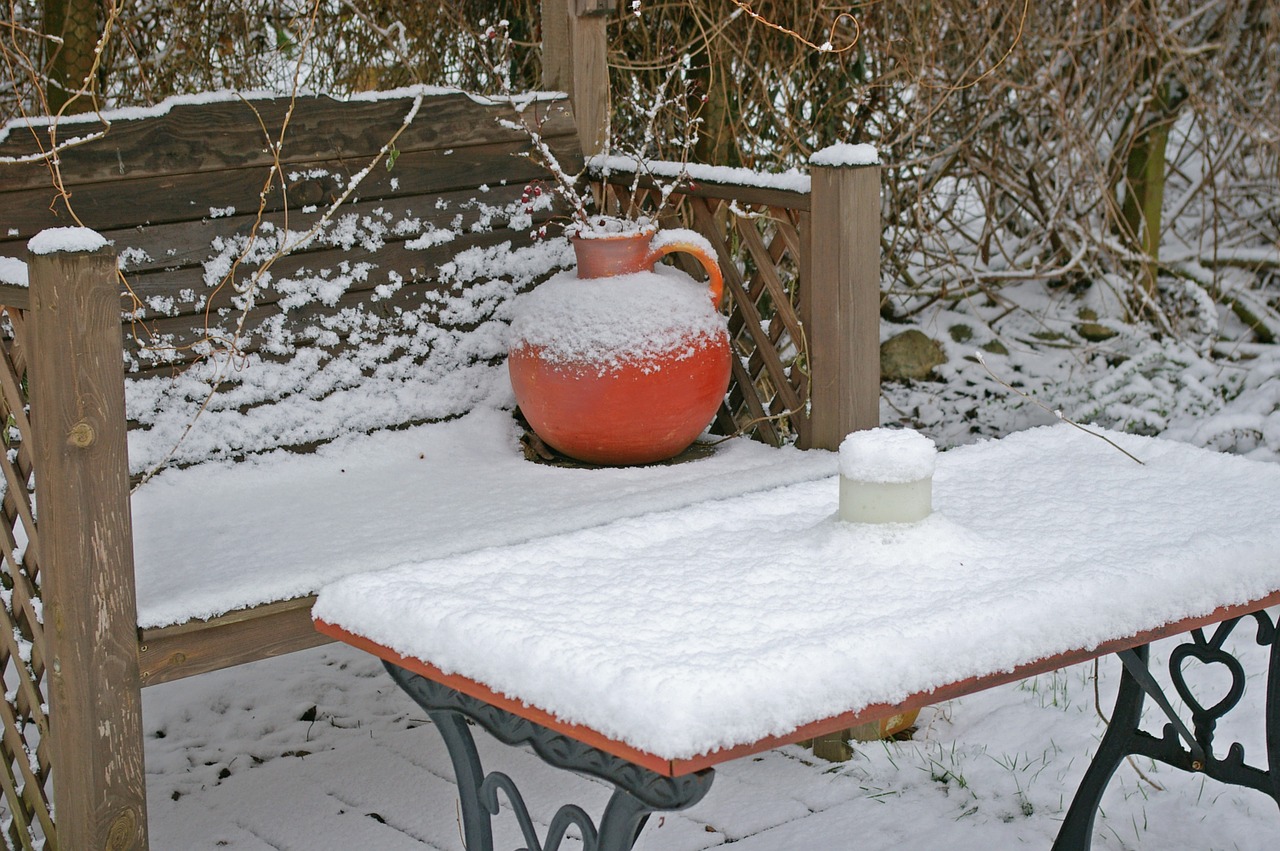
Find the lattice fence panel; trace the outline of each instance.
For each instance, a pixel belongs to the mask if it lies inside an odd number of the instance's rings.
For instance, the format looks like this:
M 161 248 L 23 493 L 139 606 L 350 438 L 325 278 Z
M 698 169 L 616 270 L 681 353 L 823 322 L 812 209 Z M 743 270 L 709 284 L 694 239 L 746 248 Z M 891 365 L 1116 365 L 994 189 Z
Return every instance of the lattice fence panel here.
M 806 407 L 808 394 L 807 345 L 800 315 L 802 253 L 802 217 L 809 215 L 800 205 L 790 207 L 749 198 L 753 193 L 748 188 L 734 198 L 731 188 L 720 185 L 712 192 L 701 194 L 695 189 L 671 197 L 674 202 L 659 216 L 663 225 L 689 227 L 704 235 L 716 249 L 725 281 L 731 340 L 735 356 L 729 392 L 716 420 L 717 430 L 726 433 L 744 433 L 777 446 L 801 437 L 808 424 Z M 634 198 L 627 188 L 610 185 L 604 208 L 651 209 L 657 196 L 656 189 L 638 188 Z M 694 260 L 675 254 L 693 275 L 701 273 Z
M 7 849 L 56 849 L 56 833 L 50 810 L 51 783 L 48 747 L 48 702 L 44 693 L 46 652 L 42 622 L 39 578 L 39 544 L 35 516 L 31 431 L 26 394 L 25 328 L 23 311 L 0 306 L 0 416 L 4 421 L 4 453 L 0 457 L 3 497 L 0 501 L 0 547 L 4 551 L 0 571 L 0 669 L 3 673 L 4 699 L 0 701 L 0 820 Z

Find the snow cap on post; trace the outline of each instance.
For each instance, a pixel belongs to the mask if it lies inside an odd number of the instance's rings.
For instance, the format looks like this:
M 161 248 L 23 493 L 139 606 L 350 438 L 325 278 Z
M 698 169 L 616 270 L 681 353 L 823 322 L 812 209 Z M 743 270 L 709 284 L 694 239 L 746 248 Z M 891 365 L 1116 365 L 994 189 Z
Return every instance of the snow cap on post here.
M 31 253 L 37 255 L 46 255 L 58 253 L 85 253 L 97 251 L 107 246 L 109 242 L 105 237 L 91 229 L 83 227 L 57 227 L 43 230 L 29 240 L 27 246 Z
M 810 166 L 827 166 L 832 167 L 880 165 L 881 161 L 878 150 L 871 144 L 864 144 L 837 143 L 814 152 L 809 159 Z

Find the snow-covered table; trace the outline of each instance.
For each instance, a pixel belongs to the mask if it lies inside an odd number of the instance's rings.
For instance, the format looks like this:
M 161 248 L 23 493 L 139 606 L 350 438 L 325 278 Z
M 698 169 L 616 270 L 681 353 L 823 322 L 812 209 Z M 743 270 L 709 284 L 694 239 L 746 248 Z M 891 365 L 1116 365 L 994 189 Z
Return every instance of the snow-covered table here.
M 553 762 L 611 778 L 620 789 L 601 823 L 600 848 L 629 848 L 647 812 L 691 805 L 706 791 L 714 764 L 1106 653 L 1120 652 L 1126 671 L 1113 721 L 1059 835 L 1058 847 L 1088 847 L 1096 804 L 1116 764 L 1134 752 L 1280 797 L 1280 646 L 1268 607 L 1280 603 L 1280 468 L 1165 441 L 1108 434 L 1142 465 L 1100 439 L 1063 424 L 947 452 L 937 460 L 933 516 L 916 524 L 858 525 L 836 520 L 836 479 L 807 482 L 647 515 L 516 546 L 495 548 L 344 579 L 322 589 L 313 611 L 319 629 L 382 656 L 401 685 L 432 712 L 456 756 L 471 848 L 487 848 L 488 819 L 479 802 L 504 781 L 485 779 L 460 713 L 479 719 L 506 741 L 528 741 Z M 1236 703 L 1245 675 L 1220 644 L 1237 622 L 1256 620 L 1257 642 L 1270 648 L 1267 769 L 1250 768 L 1235 754 L 1219 760 L 1212 751 L 1213 722 Z M 1194 732 L 1179 719 L 1146 667 L 1146 645 L 1151 639 L 1193 631 L 1171 664 L 1173 684 L 1192 713 Z M 1182 678 L 1187 659 L 1228 666 L 1234 690 L 1214 707 L 1200 708 Z M 1171 715 L 1165 738 L 1157 739 L 1136 728 L 1145 695 Z

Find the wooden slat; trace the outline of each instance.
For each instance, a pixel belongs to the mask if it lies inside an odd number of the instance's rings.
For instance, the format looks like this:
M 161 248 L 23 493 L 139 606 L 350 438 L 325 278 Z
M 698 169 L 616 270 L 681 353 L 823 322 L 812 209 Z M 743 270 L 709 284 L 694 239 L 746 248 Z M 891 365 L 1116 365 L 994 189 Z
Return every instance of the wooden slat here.
M 124 181 L 78 184 L 71 191 L 71 202 L 82 225 L 101 231 L 173 222 L 196 221 L 212 215 L 210 210 L 234 208 L 238 213 L 256 213 L 260 206 L 269 212 L 315 204 L 327 204 L 340 197 L 344 190 L 321 179 L 301 178 L 283 193 L 279 179 L 268 167 L 230 168 L 213 176 L 203 173 L 150 176 Z M 357 200 L 452 192 L 485 184 L 523 185 L 548 174 L 539 164 L 518 155 L 528 144 L 514 141 L 483 146 L 401 154 L 390 172 L 383 165 L 371 170 L 351 197 Z M 27 239 L 44 228 L 75 225 L 63 201 L 50 186 L 39 187 L 0 194 L 0 230 L 6 244 Z M 340 174 L 354 173 L 371 165 L 371 153 L 343 161 L 329 159 L 297 164 L 296 174 L 314 169 Z M 572 149 L 562 149 L 567 168 L 572 166 Z M 0 254 L 19 255 L 13 248 L 0 245 Z M 286 180 L 296 169 L 286 169 Z
M 797 354 L 789 365 L 789 382 L 801 404 L 791 410 L 788 420 L 798 435 L 800 430 L 800 423 L 807 418 L 806 403 L 808 398 L 807 341 L 797 307 L 791 300 L 774 301 L 774 313 L 770 321 L 768 337 L 775 351 L 782 357 L 781 343 L 785 334 Z M 787 220 L 771 218 L 775 226 L 774 237 L 768 246 L 768 255 L 776 265 L 789 253 L 797 267 L 796 293 L 795 302 L 799 301 L 799 292 L 803 287 L 803 280 L 799 278 L 798 271 L 800 264 L 798 249 L 798 235 Z
M 18 310 L 25 310 L 29 305 L 29 290 L 25 287 L 10 284 L 0 283 L 0 307 L 11 307 Z M 0 256 L 8 256 L 1 252 Z
M 30 442 L 32 431 L 25 409 L 25 398 L 21 388 L 21 369 L 12 359 L 13 352 L 19 348 L 15 340 L 0 352 L 0 388 L 5 400 L 5 414 L 12 417 L 22 439 L 18 447 L 16 467 L 5 460 L 3 474 L 6 485 L 3 501 L 4 514 L 9 521 L 21 518 L 28 541 L 25 560 L 38 564 L 39 539 L 29 501 L 28 490 L 32 467 Z M 21 316 L 10 310 L 7 315 L 16 332 L 23 326 Z M 14 564 L 15 582 L 21 573 Z M 0 428 L 6 428 L 8 423 L 0 423 Z
M 231 216 L 199 217 L 182 221 L 99 231 L 115 246 L 118 255 L 126 249 L 131 257 L 125 271 L 130 276 L 201 267 L 214 253 L 214 241 L 247 235 L 258 229 L 265 234 L 268 227 L 301 235 L 310 231 L 329 210 L 327 206 L 306 210 L 291 197 L 290 209 L 266 211 L 259 217 L 254 209 L 243 209 Z M 468 234 L 480 221 L 482 213 L 475 205 L 479 200 L 495 208 L 517 202 L 525 184 L 510 183 L 506 186 L 493 184 L 486 193 L 471 187 L 452 191 L 395 195 L 362 201 L 348 201 L 332 215 L 331 234 L 338 230 L 336 223 L 351 218 L 374 217 L 389 230 L 403 222 L 420 221 L 422 229 L 452 229 L 456 218 L 458 229 Z M 293 249 L 296 256 L 333 248 L 323 237 L 304 248 Z M 387 232 L 382 238 L 388 244 L 415 238 L 419 234 Z M 505 230 L 506 221 L 494 220 L 487 228 L 491 230 Z M 538 212 L 537 219 L 552 216 L 551 212 Z M 353 252 L 363 250 L 363 246 L 352 245 Z
M 29 744 L 25 737 L 18 732 L 19 724 L 13 708 L 7 701 L 0 700 L 0 724 L 2 724 L 5 749 L 13 754 L 13 761 L 17 763 L 22 783 L 21 791 L 15 790 L 23 802 L 22 808 L 27 819 L 33 819 L 39 823 L 47 836 L 52 835 L 54 823 L 49 813 L 49 804 L 44 787 L 45 778 L 36 774 L 28 760 Z
M 38 547 L 39 536 L 31 506 L 26 497 L 27 489 L 27 482 L 22 479 L 12 465 L 6 463 L 0 466 L 6 488 L 5 503 L 11 503 L 13 509 L 23 525 L 25 533 L 31 543 Z
M 4 847 L 22 849 L 22 851 L 35 848 L 31 834 L 31 815 L 18 787 L 17 779 L 13 772 L 12 763 L 16 760 L 5 752 L 0 769 L 0 786 L 10 819 L 7 834 L 11 842 Z M 17 759 L 27 756 L 25 750 Z
M 780 445 L 779 436 L 761 399 L 751 376 L 743 365 L 740 358 L 736 354 L 731 363 L 731 370 L 739 392 L 741 394 L 758 439 L 775 446 Z
M 203 173 L 220 173 L 227 169 L 265 168 L 275 164 L 266 144 L 276 142 L 291 110 L 279 160 L 290 167 L 335 158 L 351 165 L 379 150 L 401 129 L 413 106 L 413 97 L 340 101 L 324 96 L 281 97 L 171 105 L 165 114 L 136 119 L 115 119 L 104 137 L 60 152 L 60 169 L 68 185 Z M 524 133 L 502 126 L 498 119 L 512 116 L 511 108 L 502 104 L 482 104 L 467 94 L 425 95 L 422 108 L 394 142 L 397 150 L 408 154 L 479 146 L 522 144 L 528 141 Z M 548 100 L 531 107 L 541 122 L 540 132 L 550 140 L 573 136 L 577 130 L 567 100 Z M 49 187 L 48 169 L 42 162 L 3 165 L 4 185 L 11 190 Z M 26 157 L 40 149 L 32 134 L 14 126 L 0 146 L 0 157 Z M 58 138 L 65 140 L 103 129 L 101 123 L 61 123 Z M 37 133 L 47 143 L 47 129 L 41 128 Z
M 388 246 L 383 258 L 403 264 L 398 267 L 384 266 L 371 271 L 367 281 L 351 280 L 346 290 L 331 306 L 315 300 L 289 309 L 286 315 L 289 328 L 299 330 L 320 317 L 359 305 L 370 314 L 386 317 L 393 316 L 395 308 L 422 309 L 421 299 L 431 293 L 450 290 L 451 284 L 424 276 L 437 268 L 433 259 L 448 255 L 429 248 L 418 257 L 398 246 Z M 183 342 L 202 337 L 207 327 L 228 326 L 238 323 L 241 312 L 229 303 L 233 286 L 223 287 L 224 292 L 210 297 L 208 306 L 192 312 L 195 305 L 179 303 L 180 313 L 171 316 L 157 315 L 141 320 L 138 330 L 126 321 L 125 330 L 149 332 L 138 336 L 144 346 L 154 334 L 179 334 Z M 246 327 L 254 327 L 266 318 L 278 316 L 282 311 L 279 303 L 284 296 L 272 285 L 255 293 L 255 304 L 249 312 Z M 148 299 L 163 295 L 175 296 L 179 289 L 166 289 L 168 285 L 191 280 L 191 276 L 176 273 L 168 276 L 142 276 L 129 280 Z M 305 257 L 287 257 L 270 268 L 271 277 L 276 280 L 297 275 L 300 269 L 339 269 L 337 263 L 312 267 Z M 455 247 L 487 247 L 511 240 L 511 236 L 503 233 L 484 233 L 457 240 Z M 375 299 L 375 287 L 387 283 L 391 272 L 401 272 L 405 281 L 398 291 Z M 246 287 L 252 281 L 252 270 L 246 268 L 235 282 Z M 417 280 L 408 276 L 416 266 Z M 219 316 L 220 310 L 230 310 L 227 316 Z
M 44 700 L 34 679 L 34 665 L 29 671 L 26 663 L 22 663 L 17 642 L 17 635 L 34 630 L 24 630 L 15 620 L 11 620 L 7 611 L 0 606 L 0 626 L 3 630 L 0 640 L 0 651 L 14 663 L 17 685 L 9 689 L 14 695 L 15 702 L 13 708 L 30 718 L 41 732 L 47 731 L 47 722 L 42 706 Z M 28 624 L 37 624 L 36 620 L 28 620 Z M 6 701 L 0 701 L 1 705 L 10 706 Z M 31 636 L 23 636 L 29 641 Z
M 142 684 L 148 686 L 330 643 L 331 639 L 315 630 L 310 613 L 315 597 L 311 596 L 237 611 L 215 619 L 192 621 L 174 626 L 139 631 L 138 657 Z
M 124 327 L 126 351 L 140 363 L 139 370 L 130 372 L 131 379 L 170 375 L 189 366 L 199 358 L 191 345 L 206 340 L 219 347 L 228 346 L 233 340 L 210 337 L 210 330 L 220 326 L 230 334 L 234 332 L 238 314 L 222 320 L 216 317 L 206 327 L 204 313 L 157 319 L 143 323 L 137 328 Z M 291 328 L 299 330 L 308 323 L 339 315 L 344 309 L 358 309 L 364 313 L 392 320 L 388 328 L 376 335 L 366 330 L 360 345 L 377 345 L 388 339 L 387 335 L 412 335 L 394 319 L 396 309 L 420 310 L 424 296 L 445 290 L 448 285 L 433 281 L 407 286 L 386 298 L 371 303 L 369 291 L 347 292 L 333 306 L 313 303 L 291 311 L 286 318 Z M 281 315 L 277 306 L 269 304 L 249 312 L 243 327 L 244 333 L 234 342 L 236 352 L 242 355 L 254 354 L 269 362 L 289 362 L 295 355 L 290 352 L 280 353 L 269 350 L 268 335 L 260 333 L 262 325 Z M 138 355 L 139 349 L 152 345 L 156 334 L 172 335 L 153 345 L 170 360 L 143 360 Z M 335 344 L 322 346 L 300 339 L 299 344 L 321 349 L 333 356 L 346 352 L 354 345 L 345 339 Z M 464 333 L 471 327 L 437 322 L 443 328 Z M 397 348 L 394 357 L 408 357 L 409 353 Z M 172 353 L 164 351 L 171 346 L 177 348 Z M 433 319 L 424 311 L 425 320 Z
M 777 235 L 783 239 L 786 250 L 795 258 L 799 258 L 802 250 L 802 246 L 796 222 L 799 217 L 801 211 L 797 208 L 790 209 L 773 206 L 768 209 L 775 226 Z

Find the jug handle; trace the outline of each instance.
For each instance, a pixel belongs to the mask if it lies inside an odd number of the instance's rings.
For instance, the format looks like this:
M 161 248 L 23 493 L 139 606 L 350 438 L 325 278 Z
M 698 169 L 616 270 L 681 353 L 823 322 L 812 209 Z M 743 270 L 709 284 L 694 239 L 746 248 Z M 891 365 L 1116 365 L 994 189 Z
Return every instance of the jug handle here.
M 662 240 L 651 252 L 647 261 L 655 263 L 667 255 L 680 252 L 691 254 L 698 260 L 708 275 L 708 290 L 713 306 L 719 310 L 723 295 L 723 277 L 717 259 L 705 249 L 705 241 L 700 234 L 684 229 L 672 229 L 661 232 Z

